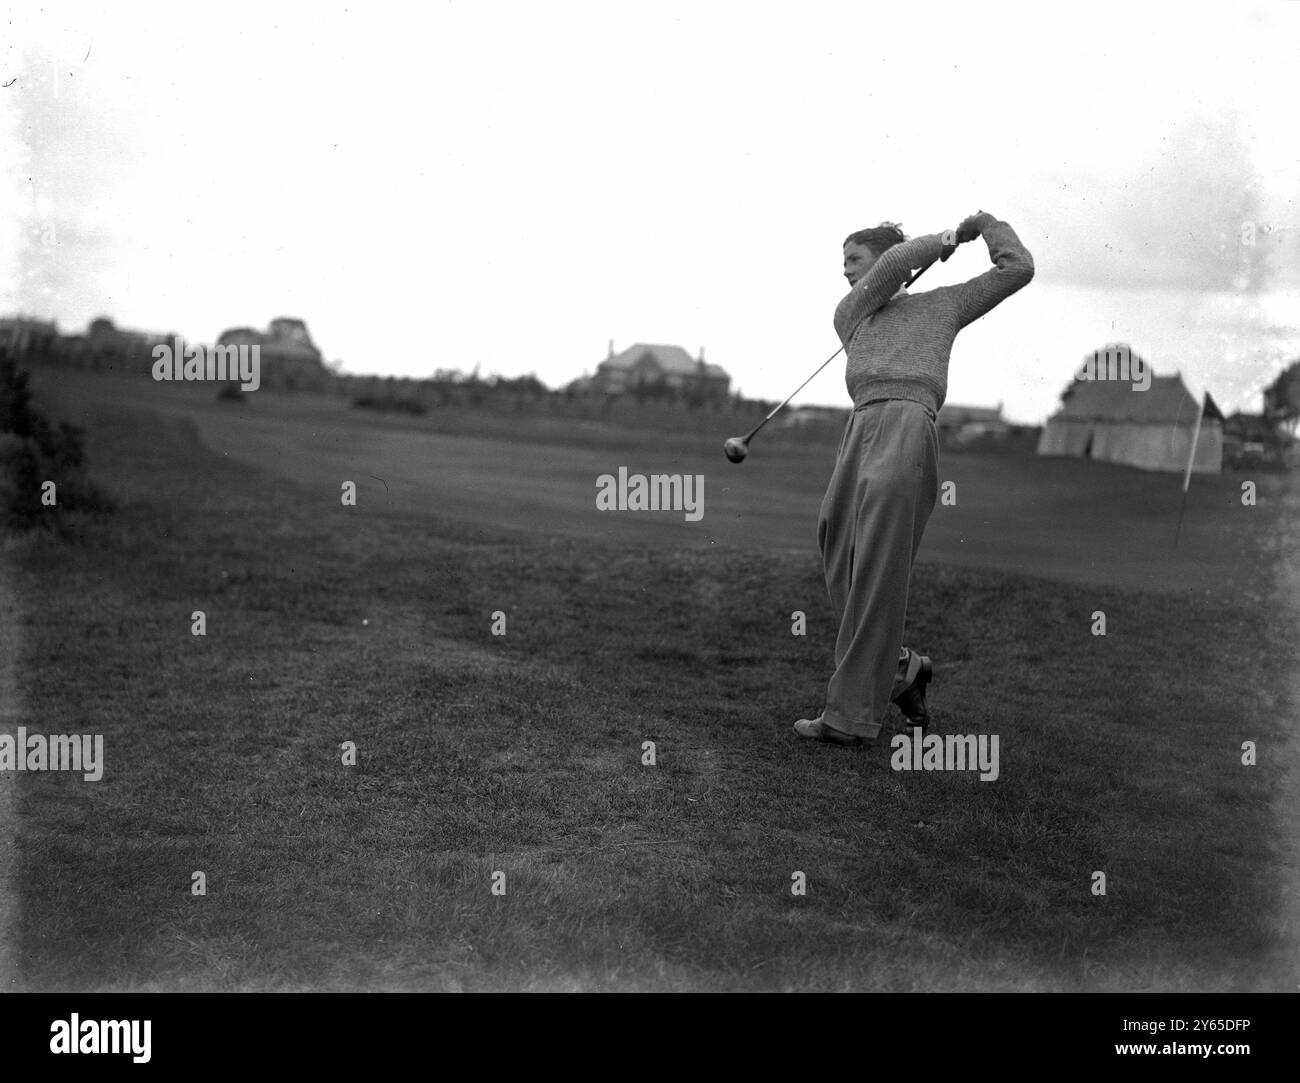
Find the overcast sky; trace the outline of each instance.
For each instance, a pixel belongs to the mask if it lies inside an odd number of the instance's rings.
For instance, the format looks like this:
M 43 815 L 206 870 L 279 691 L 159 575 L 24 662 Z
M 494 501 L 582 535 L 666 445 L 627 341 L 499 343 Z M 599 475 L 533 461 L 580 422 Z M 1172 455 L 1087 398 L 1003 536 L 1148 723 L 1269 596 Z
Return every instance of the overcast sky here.
M 107 314 L 120 325 L 210 341 L 226 327 L 301 316 L 326 356 L 349 371 L 424 376 L 441 367 L 538 376 L 553 387 L 595 368 L 613 341 L 676 343 L 725 367 L 745 394 L 780 400 L 838 346 L 830 317 L 844 290 L 840 245 L 846 233 L 891 218 L 912 235 L 941 231 L 980 208 L 1009 221 L 1036 259 L 1035 282 L 958 337 L 950 369 L 949 402 L 996 405 L 1024 422 L 1046 417 L 1081 356 L 1111 341 L 1129 341 L 1161 374 L 1176 370 L 1227 407 L 1259 408 L 1258 389 L 1300 353 L 1300 94 L 1300 3 L 1074 6 L 563 2 L 340 6 L 262 1 L 252 5 L 9 5 L 0 53 L 0 309 L 56 318 L 65 331 Z M 917 290 L 971 278 L 990 266 L 980 240 L 927 273 Z M 801 401 L 848 404 L 839 362 L 804 391 Z

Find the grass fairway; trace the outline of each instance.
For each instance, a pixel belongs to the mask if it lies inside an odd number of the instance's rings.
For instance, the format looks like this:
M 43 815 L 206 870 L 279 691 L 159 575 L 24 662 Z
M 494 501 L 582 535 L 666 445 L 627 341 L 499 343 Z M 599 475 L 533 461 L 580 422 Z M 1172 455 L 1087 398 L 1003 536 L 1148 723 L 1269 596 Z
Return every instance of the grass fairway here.
M 1284 906 L 1275 772 L 1240 766 L 1242 740 L 1276 743 L 1296 710 L 1285 685 L 1295 667 L 1294 624 L 1270 592 L 1106 589 L 936 562 L 918 567 L 907 640 L 939 660 L 931 697 L 939 732 L 1000 734 L 1000 777 L 892 772 L 884 744 L 860 753 L 795 743 L 789 723 L 819 709 L 834 638 L 816 554 L 655 544 L 498 529 L 370 501 L 345 509 L 336 496 L 209 450 L 183 418 L 88 405 L 90 462 L 122 508 L 84 544 L 10 543 L 23 613 L 19 715 L 33 732 L 105 734 L 105 779 L 25 774 L 18 785 L 21 978 L 28 989 L 1226 989 L 1295 988 L 1277 932 Z M 791 611 L 807 612 L 808 636 L 791 636 Z M 1091 613 L 1106 610 L 1108 636 L 1090 635 Z M 192 611 L 207 613 L 207 637 L 190 635 Z M 344 741 L 357 742 L 359 766 L 341 766 Z M 1093 870 L 1107 873 L 1106 897 L 1090 893 Z M 207 896 L 190 894 L 193 871 L 207 874 Z M 507 614 L 507 635 L 490 634 L 493 611 Z M 645 740 L 657 742 L 657 766 L 641 764 Z M 791 895 L 793 872 L 807 874 L 807 896 Z M 506 873 L 505 897 L 490 894 L 493 871 Z

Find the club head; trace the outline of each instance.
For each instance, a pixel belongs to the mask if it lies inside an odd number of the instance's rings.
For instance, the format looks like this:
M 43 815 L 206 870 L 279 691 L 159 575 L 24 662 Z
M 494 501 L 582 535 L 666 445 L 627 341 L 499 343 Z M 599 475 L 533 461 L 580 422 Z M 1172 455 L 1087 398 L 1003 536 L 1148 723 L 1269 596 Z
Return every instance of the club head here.
M 748 444 L 746 440 L 738 437 L 734 437 L 728 439 L 724 444 L 724 453 L 729 460 L 734 463 L 739 463 L 743 461 L 747 455 L 748 451 Z

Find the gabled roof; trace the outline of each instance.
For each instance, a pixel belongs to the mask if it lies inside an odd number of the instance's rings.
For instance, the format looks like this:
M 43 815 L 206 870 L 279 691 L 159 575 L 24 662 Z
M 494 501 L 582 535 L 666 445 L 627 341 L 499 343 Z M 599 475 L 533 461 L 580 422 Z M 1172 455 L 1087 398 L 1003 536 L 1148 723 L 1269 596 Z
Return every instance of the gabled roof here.
M 225 329 L 219 336 L 216 345 L 258 345 L 263 357 L 296 357 L 317 362 L 321 361 L 322 356 L 320 351 L 315 345 L 299 339 L 277 336 L 246 327 Z
M 1151 385 L 1144 390 L 1135 389 L 1133 381 L 1115 380 L 1075 380 L 1062 395 L 1062 407 L 1053 417 L 1063 419 L 1117 421 L 1156 424 L 1194 424 L 1199 406 L 1179 375 L 1160 377 L 1151 372 Z M 1222 421 L 1222 415 L 1214 401 L 1207 395 L 1206 416 Z
M 693 358 L 682 347 L 671 345 L 637 343 L 600 363 L 600 368 L 622 370 L 630 369 L 647 357 L 655 361 L 664 372 L 691 375 L 697 374 L 700 370 L 699 362 Z M 728 374 L 719 366 L 706 362 L 703 367 L 706 374 L 723 378 Z

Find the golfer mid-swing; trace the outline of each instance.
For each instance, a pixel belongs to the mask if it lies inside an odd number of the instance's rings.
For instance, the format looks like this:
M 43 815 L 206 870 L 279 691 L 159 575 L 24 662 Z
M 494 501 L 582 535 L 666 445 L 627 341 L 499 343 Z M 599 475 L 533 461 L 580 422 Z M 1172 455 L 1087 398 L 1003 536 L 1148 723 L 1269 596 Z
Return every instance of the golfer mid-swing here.
M 794 723 L 800 737 L 853 746 L 877 737 L 890 702 L 896 702 L 913 726 L 929 724 L 924 692 L 931 676 L 931 661 L 902 645 L 911 567 L 938 494 L 936 414 L 945 400 L 950 353 L 956 333 L 1028 283 L 1035 273 L 1032 258 L 1008 224 L 982 212 L 965 219 L 956 231 L 907 239 L 893 223 L 853 233 L 844 242 L 844 273 L 852 288 L 835 309 L 834 325 L 847 353 L 846 381 L 854 406 L 820 512 L 818 532 L 828 592 L 838 624 L 834 667 L 822 715 Z M 981 234 L 986 241 L 994 268 L 964 283 L 912 295 L 904 287 L 914 268 L 923 268 Z

